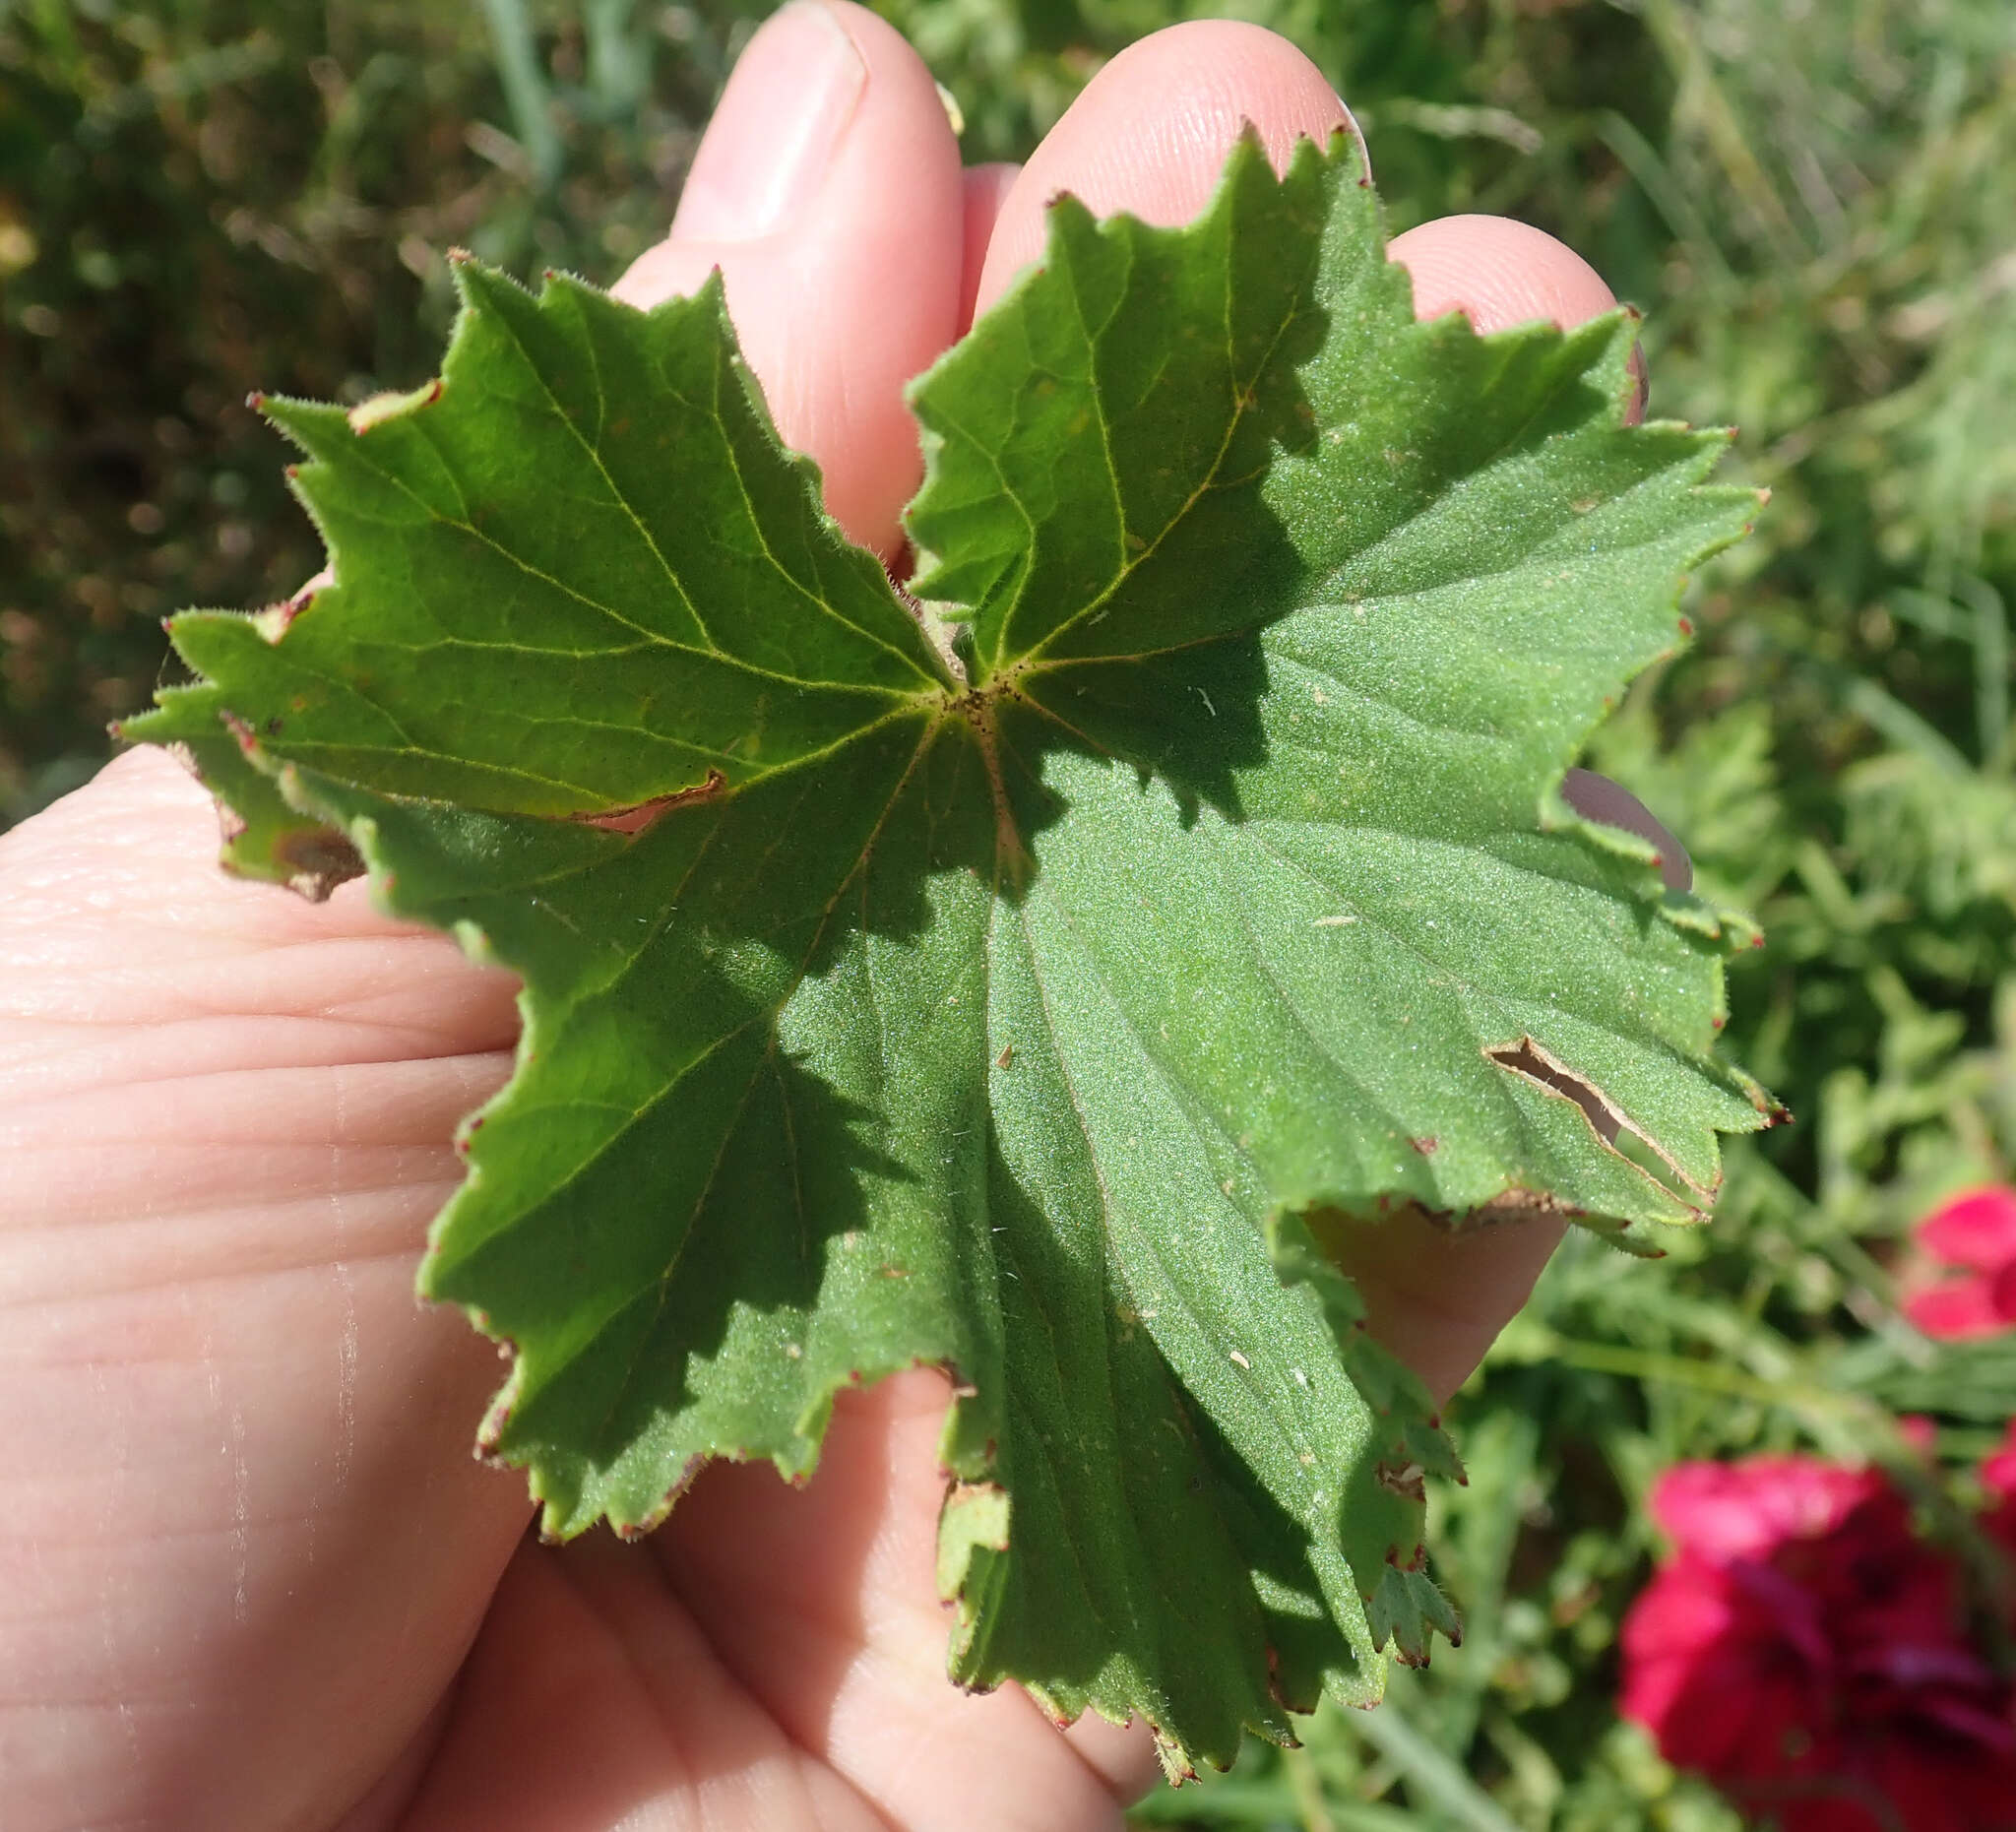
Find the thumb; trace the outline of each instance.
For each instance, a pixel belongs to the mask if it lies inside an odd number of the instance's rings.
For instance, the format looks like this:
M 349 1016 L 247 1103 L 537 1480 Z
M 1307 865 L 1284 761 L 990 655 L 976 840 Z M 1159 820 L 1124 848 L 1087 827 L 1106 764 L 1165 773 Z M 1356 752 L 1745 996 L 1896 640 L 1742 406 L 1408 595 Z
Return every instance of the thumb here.
M 643 307 L 694 290 L 716 267 L 723 273 L 731 320 L 784 441 L 820 463 L 828 508 L 853 539 L 889 555 L 901 544 L 900 514 L 921 474 L 917 436 L 902 388 L 957 336 L 963 250 L 963 193 L 957 145 L 930 74 L 901 35 L 864 8 L 835 0 L 792 0 L 759 30 L 738 62 L 695 158 L 668 238 L 640 257 L 613 289 L 616 296 Z

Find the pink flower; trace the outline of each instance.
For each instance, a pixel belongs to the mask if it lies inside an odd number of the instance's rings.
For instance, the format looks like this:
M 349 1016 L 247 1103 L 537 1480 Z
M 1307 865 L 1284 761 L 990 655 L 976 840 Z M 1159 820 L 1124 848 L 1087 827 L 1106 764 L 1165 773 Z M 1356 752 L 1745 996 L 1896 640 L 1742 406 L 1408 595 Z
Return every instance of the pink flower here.
M 2016 1827 L 2016 1700 L 1966 1634 L 1958 1576 L 1949 1559 L 1913 1535 L 1905 1499 L 1876 1472 L 1853 1473 L 1806 1456 L 1677 1466 L 1656 1484 L 1651 1508 L 1676 1548 L 1632 1607 L 1622 1627 L 1623 1714 L 1649 1728 L 1669 1761 L 1702 1772 L 1763 1821 L 1791 1832 L 1998 1832 Z
M 1914 1236 L 1922 1250 L 1952 1271 L 1907 1295 L 1902 1308 L 1927 1336 L 1949 1340 L 1990 1335 L 2016 1326 L 2016 1190 L 2001 1184 L 1968 1190 L 1948 1200 L 1915 1226 Z

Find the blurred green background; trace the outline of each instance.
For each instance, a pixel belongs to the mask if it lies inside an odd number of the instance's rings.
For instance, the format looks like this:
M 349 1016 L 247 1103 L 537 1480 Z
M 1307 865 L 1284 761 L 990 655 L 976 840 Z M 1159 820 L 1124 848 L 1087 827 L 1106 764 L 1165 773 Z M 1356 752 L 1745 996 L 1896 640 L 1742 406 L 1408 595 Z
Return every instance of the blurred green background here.
M 1690 843 L 1706 889 L 1758 915 L 1769 942 L 1732 972 L 1731 1045 L 1797 1113 L 1797 1125 L 1737 1147 L 1713 1230 L 1674 1237 L 1660 1267 L 1576 1240 L 1455 1410 L 1472 1485 L 1436 1495 L 1438 1569 L 1473 1632 L 1374 1714 L 1319 1716 L 1301 1751 L 1251 1750 L 1231 1776 L 1150 1801 L 1143 1823 L 1322 1828 L 1735 1828 L 1737 1816 L 1613 1718 L 1616 1623 L 1656 1550 L 1640 1502 L 1651 1476 L 1675 1459 L 1798 1446 L 1894 1462 L 1933 1526 L 1971 1555 L 1964 1474 L 2016 1407 L 2016 1341 L 1933 1346 L 1897 1315 L 1892 1275 L 1908 1224 L 1954 1187 L 2008 1176 L 2016 1139 L 2016 753 L 2007 610 L 2016 598 L 2016 7 L 1984 0 L 1278 0 L 1192 9 L 1172 0 L 880 0 L 960 101 L 970 158 L 1020 157 L 1118 47 L 1193 10 L 1257 19 L 1299 42 L 1349 97 L 1367 131 L 1394 228 L 1452 210 L 1508 212 L 1564 236 L 1645 311 L 1655 413 L 1741 427 L 1732 471 L 1775 492 L 1754 538 L 1693 585 L 1694 651 L 1639 684 L 1591 752 Z M 271 600 L 316 569 L 317 544 L 282 486 L 283 445 L 241 404 L 252 387 L 349 401 L 428 375 L 453 309 L 443 251 L 459 244 L 520 273 L 554 264 L 605 282 L 662 230 L 707 110 L 762 4 L 638 0 L 0 0 L 0 825 L 87 778 L 107 752 L 104 723 L 150 696 L 171 608 Z M 1937 1421 L 1935 1470 L 1901 1453 L 1896 1415 Z

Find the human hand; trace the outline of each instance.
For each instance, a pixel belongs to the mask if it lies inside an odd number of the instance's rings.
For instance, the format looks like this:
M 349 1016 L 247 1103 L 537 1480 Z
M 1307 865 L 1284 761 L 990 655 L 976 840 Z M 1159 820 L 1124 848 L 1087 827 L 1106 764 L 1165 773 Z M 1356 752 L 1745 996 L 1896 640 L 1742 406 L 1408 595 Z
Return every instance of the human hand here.
M 321 907 L 218 875 L 208 798 L 158 752 L 142 752 L 0 843 L 0 1084 L 8 1197 L 0 1216 L 0 1454 L 15 1488 L 0 1542 L 0 1749 L 10 1830 L 125 1823 L 164 1828 L 597 1828 L 640 1824 L 1075 1827 L 1108 1824 L 1155 1771 L 1146 1734 L 1088 1722 L 1061 1736 L 1014 1689 L 973 1699 L 944 1680 L 946 1623 L 932 1583 L 943 1379 L 922 1371 L 841 1400 L 817 1478 L 795 1492 L 763 1468 L 718 1467 L 641 1546 L 594 1534 L 559 1551 L 530 1542 L 524 1482 L 466 1455 L 499 1367 L 458 1316 L 415 1306 L 410 1280 L 427 1220 L 457 1182 L 453 1124 L 504 1081 L 517 1026 L 509 976 L 472 968 L 446 939 L 377 917 L 354 883 Z M 784 438 L 821 461 L 831 506 L 850 534 L 894 557 L 919 459 L 901 391 L 1038 250 L 1046 199 L 1070 188 L 1094 210 L 1184 221 L 1204 203 L 1243 118 L 1276 158 L 1347 118 L 1316 71 L 1280 38 L 1231 24 L 1185 26 L 1143 42 L 1103 71 L 1024 170 L 962 171 L 932 82 L 900 37 L 859 8 L 808 4 L 782 14 L 751 43 L 699 157 L 669 241 L 643 258 L 617 290 L 642 304 L 689 289 L 715 265 Z M 1375 1328 L 1446 1395 L 1524 1296 L 1556 1232 L 1540 1220 L 1457 1239 L 1393 1223 L 1354 1248 Z M 1453 219 L 1399 238 L 1423 316 L 1461 305 L 1484 330 L 1540 316 L 1574 323 L 1612 303 L 1594 274 L 1548 238 L 1495 219 Z

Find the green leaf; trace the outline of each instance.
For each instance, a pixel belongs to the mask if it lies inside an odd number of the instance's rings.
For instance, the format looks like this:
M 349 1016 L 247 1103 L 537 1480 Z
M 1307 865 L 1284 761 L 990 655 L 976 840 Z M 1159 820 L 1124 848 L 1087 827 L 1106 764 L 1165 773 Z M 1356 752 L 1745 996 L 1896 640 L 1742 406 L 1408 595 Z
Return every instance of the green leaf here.
M 549 1533 L 649 1528 L 709 1457 L 810 1470 L 837 1392 L 918 1362 L 953 1371 L 939 1565 L 961 1681 L 1022 1680 L 1051 1709 L 1152 1721 L 1173 1773 L 1332 1695 L 1375 1698 L 1386 1645 L 1417 1661 L 1455 1620 L 1423 1569 L 1422 1477 L 1461 1475 L 1423 1388 L 1365 1334 L 1355 1292 L 1322 1249 L 1342 1225 L 1414 1203 L 1452 1219 L 1553 1208 L 1612 1231 L 1699 1215 L 1720 1179 L 1717 1134 L 1760 1125 L 1769 1101 L 1714 1054 L 1726 935 L 1708 908 L 1664 892 L 1644 845 L 1584 823 L 1557 794 L 1563 772 L 1627 678 L 1678 641 L 1677 581 L 1754 513 L 1751 493 L 1704 485 L 1721 435 L 1621 425 L 1631 320 L 1477 338 L 1459 318 L 1418 326 L 1349 141 L 1275 175 L 1249 140 L 1200 221 L 1174 231 L 1054 208 L 1046 259 L 914 389 L 929 469 L 911 518 L 926 619 L 823 516 L 811 467 L 780 450 L 712 286 L 642 315 L 561 277 L 535 298 L 473 266 L 440 386 L 353 411 L 267 404 L 312 457 L 295 485 L 329 540 L 336 581 L 290 616 L 185 613 L 173 634 L 202 677 L 127 731 L 184 745 L 244 822 L 230 863 L 299 881 L 302 849 L 355 850 L 382 901 L 523 976 L 519 1071 L 465 1132 L 470 1173 L 434 1228 L 420 1280 L 516 1354 L 481 1442 L 530 1474 Z M 923 621 L 956 629 L 957 679 Z

